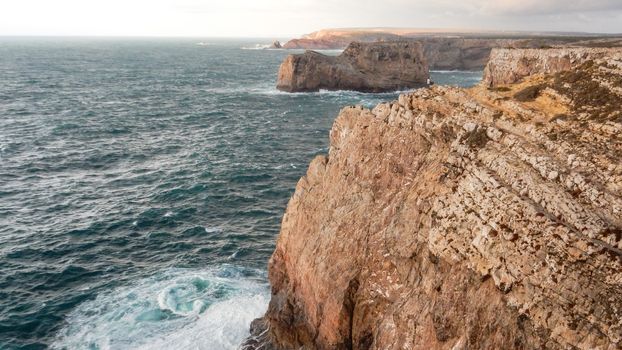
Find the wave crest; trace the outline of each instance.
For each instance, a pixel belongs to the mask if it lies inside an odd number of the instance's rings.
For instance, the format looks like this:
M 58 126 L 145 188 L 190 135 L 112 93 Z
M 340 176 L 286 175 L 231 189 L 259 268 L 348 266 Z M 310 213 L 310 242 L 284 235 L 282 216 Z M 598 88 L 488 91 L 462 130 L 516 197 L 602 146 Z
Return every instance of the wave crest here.
M 208 350 L 236 349 L 249 334 L 250 322 L 264 313 L 269 299 L 269 291 L 264 272 L 224 265 L 217 268 L 201 271 L 177 269 L 163 272 L 159 274 L 99 295 L 96 299 L 81 304 L 67 317 L 67 323 L 52 345 L 52 349 L 199 349 Z

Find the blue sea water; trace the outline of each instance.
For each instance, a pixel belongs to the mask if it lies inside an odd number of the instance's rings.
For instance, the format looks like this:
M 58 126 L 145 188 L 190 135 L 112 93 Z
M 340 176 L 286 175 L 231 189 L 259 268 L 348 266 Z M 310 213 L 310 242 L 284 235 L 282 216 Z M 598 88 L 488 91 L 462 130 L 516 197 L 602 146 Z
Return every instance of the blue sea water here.
M 278 65 L 289 52 L 280 50 L 254 50 L 257 40 L 37 38 L 0 38 L 0 349 L 234 349 L 247 334 L 250 321 L 264 312 L 270 296 L 265 267 L 272 251 L 285 205 L 310 159 L 327 151 L 329 129 L 341 106 L 357 104 L 368 106 L 397 97 L 397 93 L 363 94 L 353 92 L 281 93 L 274 88 Z M 471 86 L 479 81 L 482 72 L 432 72 L 436 83 Z

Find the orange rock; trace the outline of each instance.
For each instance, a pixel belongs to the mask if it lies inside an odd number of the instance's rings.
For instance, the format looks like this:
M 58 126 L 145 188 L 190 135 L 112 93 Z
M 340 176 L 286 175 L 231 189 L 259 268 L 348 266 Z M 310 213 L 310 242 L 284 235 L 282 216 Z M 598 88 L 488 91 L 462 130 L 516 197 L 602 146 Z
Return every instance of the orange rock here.
M 352 43 L 340 56 L 328 56 L 310 50 L 301 55 L 289 55 L 281 65 L 278 74 L 277 88 L 282 91 L 293 92 L 306 92 L 317 91 L 321 89 L 332 90 L 351 90 L 367 92 L 377 92 L 392 91 L 423 86 L 429 77 L 429 70 L 420 44 L 415 42 L 394 42 L 390 43 Z
M 273 295 L 266 315 L 254 324 L 255 338 L 246 345 L 248 349 L 578 349 L 619 349 L 622 345 L 622 171 L 622 117 L 619 108 L 622 103 L 622 57 L 614 54 L 556 75 L 523 80 L 521 87 L 544 84 L 566 104 L 567 115 L 555 116 L 535 102 L 514 100 L 512 89 L 496 90 L 483 85 L 468 90 L 441 86 L 419 90 L 370 110 L 358 107 L 343 108 L 331 129 L 329 155 L 315 158 L 289 202 L 275 251 L 268 266 Z

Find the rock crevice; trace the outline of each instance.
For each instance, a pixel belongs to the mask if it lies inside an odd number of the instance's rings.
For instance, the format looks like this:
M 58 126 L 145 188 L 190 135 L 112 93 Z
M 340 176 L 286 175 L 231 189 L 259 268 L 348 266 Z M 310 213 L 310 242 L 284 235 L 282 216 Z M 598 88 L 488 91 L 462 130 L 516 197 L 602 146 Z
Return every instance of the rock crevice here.
M 288 204 L 277 246 L 268 268 L 273 294 L 267 314 L 255 324 L 263 349 L 570 349 L 620 349 L 622 340 L 622 110 L 608 107 L 608 103 L 621 103 L 622 51 L 611 51 L 567 67 L 535 73 L 509 85 L 486 84 L 470 89 L 437 86 L 401 95 L 397 101 L 380 104 L 371 110 L 355 106 L 343 109 L 331 129 L 329 155 L 314 158 Z M 597 86 L 608 91 L 606 101 L 587 92 Z M 523 89 L 540 87 L 526 98 L 515 98 Z M 504 58 L 489 64 L 509 67 Z M 517 50 L 510 55 L 523 58 Z

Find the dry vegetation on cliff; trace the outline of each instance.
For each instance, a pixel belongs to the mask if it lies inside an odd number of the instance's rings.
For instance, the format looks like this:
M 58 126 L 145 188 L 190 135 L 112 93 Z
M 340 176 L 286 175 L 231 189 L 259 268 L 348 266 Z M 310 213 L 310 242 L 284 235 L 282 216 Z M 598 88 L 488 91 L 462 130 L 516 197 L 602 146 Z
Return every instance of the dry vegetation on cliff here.
M 431 69 L 479 70 L 486 66 L 492 48 L 545 48 L 574 46 L 579 47 L 622 47 L 622 38 L 609 36 L 579 35 L 563 35 L 552 33 L 538 33 L 482 32 L 453 30 L 445 31 L 418 29 L 361 28 L 363 29 L 328 29 L 309 34 L 297 39 L 292 39 L 282 46 L 287 49 L 343 49 L 353 42 L 403 41 L 408 40 L 421 42 L 427 59 Z
M 482 85 L 468 90 L 441 86 L 416 91 L 370 110 L 357 107 L 344 108 L 332 126 L 329 155 L 317 157 L 299 183 L 285 213 L 277 247 L 269 265 L 273 296 L 266 316 L 256 323 L 255 345 L 276 349 L 619 349 L 622 345 L 622 122 L 620 118 L 622 55 L 617 54 L 572 66 L 569 71 L 533 76 L 511 85 Z

